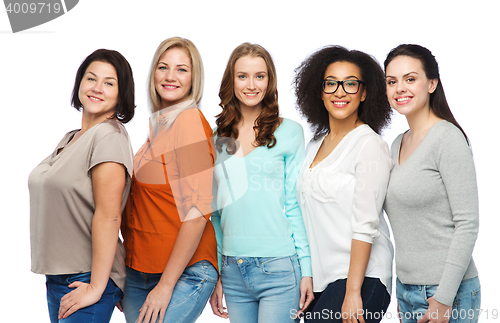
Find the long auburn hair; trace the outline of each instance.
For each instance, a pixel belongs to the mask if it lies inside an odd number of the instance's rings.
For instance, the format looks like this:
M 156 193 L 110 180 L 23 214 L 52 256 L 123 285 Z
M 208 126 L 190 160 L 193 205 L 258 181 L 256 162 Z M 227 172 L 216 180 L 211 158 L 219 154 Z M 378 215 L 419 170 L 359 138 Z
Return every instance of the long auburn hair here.
M 276 69 L 271 56 L 268 51 L 258 44 L 253 44 L 245 42 L 234 49 L 227 64 L 221 83 L 219 94 L 222 112 L 216 116 L 216 121 L 217 129 L 214 133 L 217 135 L 216 148 L 221 153 L 223 144 L 226 144 L 226 152 L 233 155 L 237 150 L 235 140 L 228 140 L 228 138 L 237 139 L 239 134 L 237 126 L 242 118 L 239 100 L 236 98 L 234 90 L 235 64 L 238 59 L 245 56 L 256 57 L 261 57 L 265 61 L 268 71 L 268 85 L 267 90 L 262 101 L 262 110 L 253 127 L 256 132 L 255 146 L 266 146 L 270 149 L 276 145 L 276 139 L 273 133 L 278 127 L 280 123 L 279 113 L 277 83 Z
M 413 44 L 401 44 L 390 51 L 384 63 L 384 69 L 386 70 L 391 61 L 398 56 L 407 56 L 416 59 L 420 61 L 427 78 L 431 80 L 436 79 L 438 82 L 437 86 L 434 92 L 430 94 L 430 109 L 436 116 L 453 124 L 462 132 L 468 144 L 470 144 L 466 133 L 458 123 L 452 113 L 447 102 L 443 86 L 440 77 L 438 64 L 434 55 L 426 48 L 422 46 Z

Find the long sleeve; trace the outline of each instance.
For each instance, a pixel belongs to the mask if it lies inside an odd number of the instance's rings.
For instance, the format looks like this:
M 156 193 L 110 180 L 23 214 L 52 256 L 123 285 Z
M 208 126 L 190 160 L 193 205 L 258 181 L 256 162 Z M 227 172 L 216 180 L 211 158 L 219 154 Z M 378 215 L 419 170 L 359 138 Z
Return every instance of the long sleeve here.
M 441 140 L 447 144 L 440 145 L 440 149 L 437 162 L 437 166 L 445 187 L 449 202 L 455 229 L 452 236 L 447 258 L 441 279 L 434 297 L 437 301 L 451 306 L 457 291 L 471 260 L 473 250 L 477 237 L 479 225 L 478 196 L 475 169 L 471 151 L 459 129 L 453 128 L 444 133 Z
M 353 211 L 351 220 L 351 224 L 353 232 L 353 239 L 363 241 L 372 244 L 376 238 L 380 235 L 379 228 L 380 216 L 387 189 L 392 163 L 387 145 L 383 142 L 371 137 L 364 141 L 357 157 L 354 175 L 356 184 L 355 186 L 353 202 Z
M 302 271 L 302 276 L 312 277 L 311 261 L 308 241 L 303 219 L 296 194 L 296 186 L 297 178 L 305 156 L 304 146 L 305 147 L 303 131 L 301 127 L 299 131 L 294 131 L 292 136 L 286 139 L 295 144 L 294 148 L 289 155 L 285 156 L 285 213 L 292 226 L 294 243 L 296 251 Z

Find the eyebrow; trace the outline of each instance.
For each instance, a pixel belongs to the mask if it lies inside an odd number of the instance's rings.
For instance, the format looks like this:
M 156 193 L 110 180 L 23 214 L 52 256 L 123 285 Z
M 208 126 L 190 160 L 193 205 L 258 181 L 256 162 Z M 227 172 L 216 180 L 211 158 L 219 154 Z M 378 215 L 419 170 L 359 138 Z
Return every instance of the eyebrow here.
M 112 79 L 118 82 L 118 80 L 116 78 L 112 77 L 105 77 L 105 79 Z M 91 71 L 86 72 L 89 73 L 95 76 L 96 78 L 97 76 L 97 75 Z
M 175 66 L 185 66 L 189 68 L 191 68 L 189 65 L 185 64 L 178 64 Z M 159 61 L 157 65 L 163 64 L 164 65 L 168 66 L 168 64 L 164 62 L 160 61 Z
M 352 78 L 357 78 L 355 79 L 359 80 L 359 77 L 352 75 L 350 76 L 348 76 L 343 79 L 347 79 L 345 80 Z M 337 79 L 337 77 L 333 76 L 328 76 L 324 79 L 331 78 Z
M 403 77 L 406 77 L 410 75 L 411 74 L 415 74 L 419 75 L 418 74 L 417 72 L 409 72 L 405 74 L 404 73 Z M 393 76 L 387 75 L 386 78 L 395 78 L 397 77 Z

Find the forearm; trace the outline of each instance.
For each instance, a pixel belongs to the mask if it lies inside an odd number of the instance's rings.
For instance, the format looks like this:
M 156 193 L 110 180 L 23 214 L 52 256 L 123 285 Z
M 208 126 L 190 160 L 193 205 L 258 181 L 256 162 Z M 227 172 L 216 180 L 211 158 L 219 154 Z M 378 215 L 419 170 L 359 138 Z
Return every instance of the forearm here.
M 117 248 L 119 228 L 121 221 L 121 216 L 119 211 L 114 215 L 105 215 L 100 210 L 96 210 L 92 224 L 92 258 L 91 281 L 91 285 L 101 293 L 105 290 L 109 279 Z
M 370 257 L 372 246 L 370 243 L 365 242 L 358 240 L 353 239 L 351 245 L 350 265 L 349 268 L 346 286 L 346 295 L 350 293 L 360 293 L 363 282 Z
M 171 254 L 158 285 L 173 289 L 179 278 L 192 258 L 198 246 L 206 225 L 207 221 L 196 207 L 192 207 L 188 213 L 190 217 L 192 212 L 197 212 L 201 214 L 198 216 L 194 216 L 193 220 L 186 221 L 182 223 Z

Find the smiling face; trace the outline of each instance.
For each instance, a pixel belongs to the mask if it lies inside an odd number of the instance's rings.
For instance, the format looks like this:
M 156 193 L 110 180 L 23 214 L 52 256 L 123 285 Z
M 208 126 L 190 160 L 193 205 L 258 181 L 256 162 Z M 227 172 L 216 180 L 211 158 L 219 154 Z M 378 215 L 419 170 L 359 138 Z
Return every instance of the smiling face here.
M 111 117 L 114 115 L 118 101 L 118 97 L 119 91 L 117 74 L 115 68 L 109 63 L 98 61 L 93 61 L 88 67 L 85 72 L 81 81 L 78 94 L 80 102 L 82 103 L 84 116 L 89 117 L 99 122 Z
M 438 80 L 431 80 L 427 78 L 422 66 L 421 62 L 417 59 L 407 56 L 400 55 L 393 59 L 388 65 L 386 69 L 387 93 L 388 100 L 391 106 L 403 115 L 408 116 L 421 111 L 428 111 L 430 108 L 429 104 L 430 96 L 436 88 Z
M 253 107 L 262 108 L 262 102 L 267 90 L 269 79 L 267 66 L 263 58 L 260 57 L 244 56 L 235 61 L 234 89 L 235 95 L 240 103 L 240 108 L 246 108 Z
M 154 73 L 154 82 L 156 91 L 161 99 L 161 107 L 164 108 L 180 102 L 186 99 L 190 92 L 192 83 L 192 68 L 191 59 L 185 51 L 179 48 L 174 47 L 167 50 L 160 58 Z
M 329 113 L 330 119 L 340 120 L 353 123 L 357 120 L 358 116 L 357 114 L 360 103 L 366 99 L 366 91 L 365 86 L 361 84 L 357 94 L 350 94 L 346 93 L 340 84 L 334 93 L 329 94 L 322 92 L 322 98 L 325 107 Z M 353 63 L 341 61 L 330 64 L 327 68 L 324 75 L 324 79 L 329 79 L 338 81 L 361 80 L 361 72 L 357 65 L 353 64 Z

